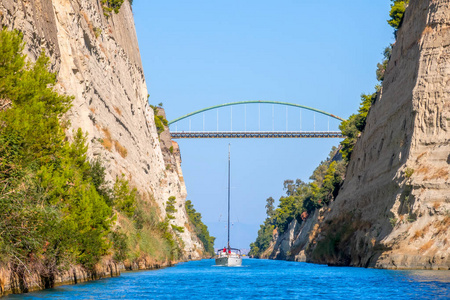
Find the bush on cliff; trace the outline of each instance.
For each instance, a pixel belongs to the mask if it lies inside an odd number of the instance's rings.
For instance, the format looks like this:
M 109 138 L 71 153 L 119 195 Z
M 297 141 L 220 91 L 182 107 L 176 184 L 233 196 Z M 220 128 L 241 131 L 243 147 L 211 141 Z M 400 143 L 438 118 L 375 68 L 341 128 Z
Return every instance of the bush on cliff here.
M 292 181 L 285 181 L 285 188 L 287 192 L 287 197 L 282 197 L 274 215 L 269 215 L 261 226 L 256 241 L 250 245 L 251 249 L 249 254 L 258 257 L 269 247 L 273 235 L 269 234 L 271 224 L 281 233 L 285 231 L 290 222 L 295 218 L 300 221 L 319 208 L 336 198 L 345 176 L 346 168 L 357 140 L 365 128 L 367 116 L 372 105 L 376 100 L 381 89 L 381 84 L 384 79 L 386 69 L 391 56 L 392 44 L 384 49 L 382 62 L 377 64 L 376 77 L 380 84 L 375 86 L 375 92 L 371 94 L 362 94 L 360 106 L 357 113 L 352 115 L 341 123 L 339 127 L 345 138 L 341 143 L 340 153 L 344 161 L 331 161 L 331 154 L 329 159 L 318 166 L 311 177 L 312 183 L 295 185 Z M 334 255 L 344 247 L 347 239 L 356 228 L 353 224 L 349 226 L 332 228 L 337 232 L 329 235 L 320 241 L 313 254 L 326 257 Z M 389 23 L 395 30 L 395 34 L 401 26 L 406 8 L 410 0 L 392 0 Z
M 159 115 L 159 110 L 161 107 L 162 103 L 161 102 L 159 107 L 151 105 L 149 106 L 153 109 L 154 115 L 154 119 L 158 135 L 159 135 L 165 130 L 165 126 L 168 126 L 168 122 L 166 118 L 164 117 L 165 116 Z
M 140 196 L 136 194 L 134 215 L 130 217 L 119 211 L 117 215 L 119 227 L 112 233 L 111 237 L 114 253 L 114 258 L 119 261 L 127 260 L 131 262 L 136 260 L 149 259 L 149 261 L 160 261 L 158 262 L 170 261 L 178 259 L 181 252 L 179 245 L 174 233 L 170 231 L 168 222 L 160 222 L 157 205 L 152 197 Z
M 34 64 L 25 62 L 25 57 L 22 53 L 24 46 L 20 32 L 3 29 L 0 33 L 0 98 L 11 100 L 11 107 L 0 112 L 0 188 L 1 192 L 0 227 L 0 256 L 2 261 L 7 262 L 20 273 L 24 271 L 27 265 L 39 265 L 43 274 L 49 274 L 70 263 L 78 262 L 91 269 L 107 251 L 110 245 L 106 237 L 110 230 L 111 222 L 111 209 L 97 191 L 89 174 L 91 166 L 86 157 L 87 146 L 85 137 L 80 129 L 75 133 L 73 142 L 67 142 L 65 135 L 66 123 L 59 120 L 70 107 L 71 97 L 59 95 L 52 88 L 56 82 L 55 74 L 48 72 L 49 60 L 43 53 Z
M 409 2 L 409 0 L 391 0 L 392 4 L 391 5 L 390 14 L 389 12 L 390 19 L 388 20 L 388 24 L 394 28 L 395 30 L 399 29 L 402 23 L 404 14 L 407 6 L 408 6 Z
M 23 54 L 24 45 L 21 32 L 2 29 L 0 33 L 0 212 L 0 264 L 9 265 L 22 282 L 29 269 L 39 272 L 45 281 L 51 282 L 54 274 L 72 264 L 78 263 L 89 269 L 93 269 L 103 256 L 112 252 L 116 259 L 135 259 L 147 255 L 162 261 L 172 259 L 174 238 L 170 235 L 170 243 L 165 237 L 169 230 L 160 230 L 156 206 L 139 199 L 136 189 L 131 188 L 124 177 L 117 178 L 115 183 L 107 183 L 105 169 L 100 159 L 88 161 L 86 135 L 79 129 L 73 133 L 72 142 L 68 141 L 65 132 L 69 124 L 60 118 L 70 109 L 72 97 L 57 94 L 53 88 L 56 82 L 56 76 L 48 71 L 49 61 L 43 53 L 35 63 L 27 63 Z M 113 233 L 110 229 L 117 218 L 121 219 L 123 227 L 130 225 L 133 229 L 127 231 L 118 226 Z
M 341 143 L 341 154 L 347 163 L 350 159 L 353 148 L 360 134 L 364 129 L 366 125 L 366 119 L 371 106 L 375 102 L 381 87 L 380 85 L 375 85 L 375 92 L 371 94 L 361 94 L 361 99 L 360 106 L 357 113 L 352 115 L 346 120 L 342 121 L 339 127 L 345 138 Z M 383 81 L 386 68 L 391 56 L 392 45 L 390 45 L 384 49 L 383 54 L 384 57 L 382 62 L 377 64 L 376 76 L 381 85 Z
M 360 134 L 364 130 L 366 123 L 366 119 L 371 106 L 375 102 L 377 95 L 377 91 L 372 94 L 361 94 L 361 103 L 357 114 L 353 114 L 346 120 L 342 121 L 339 127 L 341 131 L 345 138 L 341 143 L 341 150 L 340 150 L 344 160 L 348 162 L 350 159 L 353 148 Z
M 270 209 L 267 210 L 267 217 L 263 225 L 261 225 L 255 242 L 251 243 L 249 255 L 259 257 L 269 248 L 275 228 L 278 234 L 282 234 L 287 230 L 289 225 L 294 219 L 301 223 L 310 214 L 316 209 L 331 202 L 337 195 L 339 189 L 343 181 L 346 165 L 344 161 L 334 161 L 332 160 L 338 150 L 334 147 L 327 160 L 322 162 L 316 169 L 311 177 L 312 182 L 306 183 L 298 179 L 294 182 L 293 180 L 285 180 L 284 185 L 284 189 L 286 192 L 286 196 L 282 196 L 279 200 L 278 206 L 272 213 Z M 271 198 L 269 198 L 266 207 L 270 207 Z
M 213 256 L 214 254 L 214 245 L 215 237 L 210 236 L 207 226 L 202 222 L 202 218 L 201 214 L 196 211 L 191 201 L 187 199 L 186 204 L 186 209 L 190 223 L 194 226 L 194 231 L 202 243 L 205 249 L 205 252 Z

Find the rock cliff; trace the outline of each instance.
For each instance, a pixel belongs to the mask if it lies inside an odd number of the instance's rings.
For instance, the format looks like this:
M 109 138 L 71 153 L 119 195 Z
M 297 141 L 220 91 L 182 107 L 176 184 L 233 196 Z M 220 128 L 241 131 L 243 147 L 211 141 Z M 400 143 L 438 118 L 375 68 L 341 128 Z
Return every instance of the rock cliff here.
M 185 228 L 184 232 L 179 234 L 184 244 L 184 259 L 201 259 L 203 247 L 196 236 L 189 231 L 188 220 L 184 205 L 186 196 L 186 190 L 180 166 L 180 157 L 177 145 L 173 143 L 175 151 L 169 151 L 165 145 L 172 142 L 167 132 L 161 136 L 161 143 L 154 122 L 154 112 L 147 102 L 148 94 L 141 61 L 130 3 L 125 1 L 118 14 L 104 15 L 100 0 L 60 0 L 48 1 L 2 0 L 0 4 L 0 18 L 2 26 L 23 31 L 28 59 L 35 60 L 43 50 L 51 59 L 53 71 L 57 72 L 57 89 L 62 93 L 74 96 L 73 106 L 66 117 L 71 123 L 71 129 L 82 128 L 88 135 L 90 157 L 101 157 L 107 164 L 107 176 L 110 181 L 123 174 L 138 191 L 142 198 L 156 202 L 159 207 L 161 221 L 165 216 L 165 203 L 170 196 L 175 196 L 178 211 L 171 223 Z M 70 129 L 68 135 L 72 134 Z
M 278 233 L 276 229 L 275 231 L 270 245 L 261 256 L 261 258 L 276 259 L 305 262 L 307 258 L 304 251 L 309 247 L 311 241 L 310 237 L 311 233 L 317 230 L 318 224 L 323 218 L 323 210 L 316 210 L 313 215 L 310 216 L 305 220 L 300 223 L 295 219 L 289 223 L 289 225 L 286 231 L 280 235 Z
M 329 264 L 384 268 L 450 269 L 450 84 L 450 0 L 411 0 L 406 12 L 388 65 L 380 94 L 371 108 L 367 118 L 367 124 L 354 149 L 347 169 L 345 181 L 336 199 L 318 215 L 310 216 L 310 223 L 318 222 L 306 235 L 302 233 L 302 226 L 291 224 L 288 231 L 273 245 L 271 256 L 283 258 Z

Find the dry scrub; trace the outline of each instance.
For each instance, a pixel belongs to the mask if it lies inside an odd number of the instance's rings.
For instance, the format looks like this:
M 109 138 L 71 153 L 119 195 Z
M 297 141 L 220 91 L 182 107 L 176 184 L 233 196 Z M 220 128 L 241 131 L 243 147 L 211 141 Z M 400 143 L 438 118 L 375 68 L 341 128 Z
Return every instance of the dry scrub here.
M 429 172 L 430 171 L 428 166 L 421 166 L 417 171 L 418 174 L 428 174 Z
M 117 140 L 114 140 L 114 145 L 117 152 L 124 158 L 127 156 L 127 149 L 120 144 Z
M 436 235 L 445 234 L 449 230 L 450 224 L 450 215 L 448 214 L 446 215 L 445 215 L 443 219 L 440 222 L 439 220 L 435 222 L 435 226 L 437 230 Z
M 418 239 L 419 238 L 423 238 L 425 234 L 425 233 L 424 229 L 420 229 L 422 230 L 417 230 L 414 234 L 412 238 L 411 238 L 413 241 Z
M 86 13 L 87 12 L 81 12 L 81 13 L 87 24 L 92 35 L 95 35 L 94 28 Z
M 433 208 L 436 210 L 441 206 L 440 202 L 434 202 L 433 204 Z
M 112 149 L 113 142 L 111 138 L 111 135 L 108 128 L 104 127 L 103 126 L 102 130 L 104 134 L 105 137 L 102 139 L 101 143 L 105 149 L 107 149 L 109 151 L 113 150 Z
M 416 162 L 419 162 L 421 158 L 427 154 L 427 152 L 425 152 L 421 153 L 416 159 Z
M 420 246 L 419 252 L 422 253 L 426 251 L 433 245 L 434 242 L 435 241 L 431 240 L 429 241 L 421 247 Z
M 447 180 L 448 178 L 449 172 L 447 168 L 445 167 L 441 167 L 443 168 L 438 169 L 433 175 L 430 179 L 436 179 L 441 178 Z

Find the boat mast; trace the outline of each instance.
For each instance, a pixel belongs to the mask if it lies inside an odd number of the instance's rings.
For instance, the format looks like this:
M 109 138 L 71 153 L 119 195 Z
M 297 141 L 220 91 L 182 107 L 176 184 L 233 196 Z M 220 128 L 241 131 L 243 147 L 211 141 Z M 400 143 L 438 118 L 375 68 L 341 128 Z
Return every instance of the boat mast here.
M 229 145 L 228 162 L 228 228 L 228 241 L 227 246 L 229 250 L 230 248 L 230 179 L 231 181 L 230 172 L 230 168 L 231 164 L 230 159 L 230 143 Z

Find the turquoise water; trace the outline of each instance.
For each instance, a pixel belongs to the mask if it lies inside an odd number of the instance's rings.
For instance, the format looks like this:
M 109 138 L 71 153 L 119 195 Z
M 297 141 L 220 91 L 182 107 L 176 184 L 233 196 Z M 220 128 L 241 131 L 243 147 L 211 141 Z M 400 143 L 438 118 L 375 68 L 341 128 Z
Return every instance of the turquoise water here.
M 214 267 L 214 259 L 179 264 L 175 267 L 152 271 L 128 272 L 118 277 L 76 285 L 60 287 L 50 290 L 6 297 L 8 299 L 154 299 L 305 299 L 450 299 L 450 271 L 400 271 L 328 266 L 293 262 L 250 259 L 243 259 L 243 267 Z

